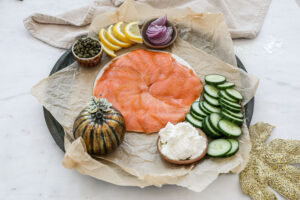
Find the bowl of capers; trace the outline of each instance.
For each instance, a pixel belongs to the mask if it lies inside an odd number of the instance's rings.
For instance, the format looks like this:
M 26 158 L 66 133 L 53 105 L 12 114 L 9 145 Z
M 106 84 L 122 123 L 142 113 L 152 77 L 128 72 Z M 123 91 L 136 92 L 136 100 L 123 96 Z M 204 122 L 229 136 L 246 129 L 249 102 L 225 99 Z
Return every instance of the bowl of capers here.
M 72 48 L 72 52 L 75 58 L 80 65 L 87 67 L 92 67 L 98 64 L 101 60 L 103 52 L 100 41 L 92 38 L 90 37 L 79 38 L 73 45 Z

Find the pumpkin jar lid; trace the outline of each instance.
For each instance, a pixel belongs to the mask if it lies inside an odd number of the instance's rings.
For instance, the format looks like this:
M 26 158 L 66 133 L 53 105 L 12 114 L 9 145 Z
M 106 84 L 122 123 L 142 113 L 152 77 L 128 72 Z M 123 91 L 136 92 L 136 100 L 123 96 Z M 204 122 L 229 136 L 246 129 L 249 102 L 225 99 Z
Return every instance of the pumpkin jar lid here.
M 73 128 L 73 134 L 75 139 L 82 137 L 84 141 L 86 146 L 87 152 L 93 155 L 105 155 L 114 151 L 122 142 L 126 131 L 124 119 L 122 114 L 115 108 L 112 105 L 106 98 L 100 98 L 92 97 L 89 102 L 87 106 L 81 111 L 75 120 Z

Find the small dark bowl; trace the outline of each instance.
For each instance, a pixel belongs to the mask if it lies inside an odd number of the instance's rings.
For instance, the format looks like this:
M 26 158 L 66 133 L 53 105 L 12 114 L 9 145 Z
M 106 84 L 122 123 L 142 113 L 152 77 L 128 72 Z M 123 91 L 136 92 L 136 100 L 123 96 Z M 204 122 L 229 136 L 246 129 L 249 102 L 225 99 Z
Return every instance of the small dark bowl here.
M 199 134 L 200 135 L 206 139 L 206 147 L 202 154 L 197 157 L 193 159 L 183 160 L 173 160 L 169 158 L 163 154 L 162 154 L 161 150 L 161 146 L 160 137 L 158 137 L 157 142 L 157 149 L 161 157 L 166 161 L 173 164 L 180 165 L 184 165 L 191 164 L 195 163 L 201 159 L 206 155 L 208 147 L 208 140 L 206 135 L 202 130 L 197 128 L 197 130 Z
M 93 57 L 89 58 L 82 58 L 76 55 L 74 51 L 74 46 L 78 43 L 78 39 L 73 45 L 72 48 L 72 52 L 77 62 L 81 65 L 85 67 L 92 67 L 97 65 L 101 60 L 103 52 L 102 46 L 100 42 L 101 41 L 95 40 L 97 39 L 91 38 L 95 41 L 99 43 L 101 48 L 98 54 Z
M 162 45 L 155 45 L 150 42 L 146 34 L 148 27 L 153 21 L 157 19 L 158 18 L 154 18 L 147 21 L 143 24 L 141 34 L 142 34 L 143 42 L 146 46 L 155 49 L 162 49 L 167 47 L 173 44 L 175 41 L 177 37 L 177 30 L 173 23 L 167 20 L 167 24 L 166 25 L 167 27 L 170 26 L 173 28 L 172 38 L 169 42 L 169 43 Z

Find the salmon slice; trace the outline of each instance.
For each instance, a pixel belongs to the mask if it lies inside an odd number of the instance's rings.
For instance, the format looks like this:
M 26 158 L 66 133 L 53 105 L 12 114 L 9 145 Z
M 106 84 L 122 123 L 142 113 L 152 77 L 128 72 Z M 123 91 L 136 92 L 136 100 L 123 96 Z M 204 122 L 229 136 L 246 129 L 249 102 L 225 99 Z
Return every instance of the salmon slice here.
M 184 120 L 186 113 L 188 113 L 191 105 L 200 95 L 203 89 L 203 85 L 200 79 L 192 69 L 176 61 L 170 53 L 156 52 L 139 49 L 117 58 L 105 68 L 103 73 L 96 83 L 93 92 L 94 96 L 107 98 L 112 104 L 116 108 L 123 114 L 125 121 L 127 131 L 151 133 L 157 132 L 169 122 L 175 124 Z

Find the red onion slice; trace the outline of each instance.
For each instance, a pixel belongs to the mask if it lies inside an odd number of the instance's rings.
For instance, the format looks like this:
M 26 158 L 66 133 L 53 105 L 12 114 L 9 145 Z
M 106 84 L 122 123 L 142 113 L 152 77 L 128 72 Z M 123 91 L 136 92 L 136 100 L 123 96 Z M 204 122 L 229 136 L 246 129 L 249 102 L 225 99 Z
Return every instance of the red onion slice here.
M 163 36 L 165 33 L 166 35 L 167 29 L 167 27 L 166 26 L 150 25 L 147 30 L 146 33 L 146 34 L 149 40 L 150 39 L 157 38 Z
M 172 38 L 173 29 L 172 27 L 168 27 L 166 33 L 162 36 L 158 38 L 150 39 L 149 37 L 149 40 L 152 44 L 157 45 L 163 45 L 168 43 Z
M 165 26 L 167 22 L 167 15 L 165 15 L 157 19 L 150 24 L 154 25 Z

